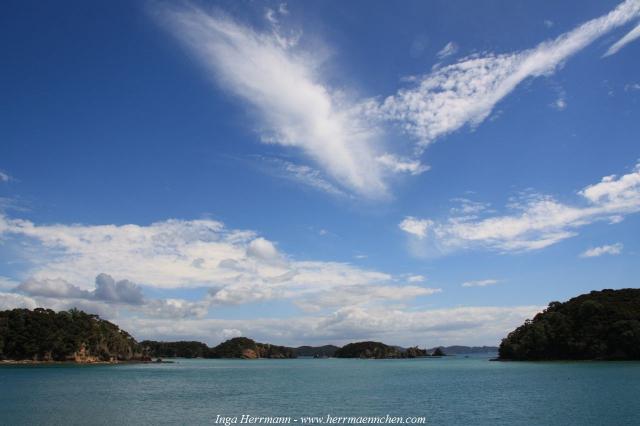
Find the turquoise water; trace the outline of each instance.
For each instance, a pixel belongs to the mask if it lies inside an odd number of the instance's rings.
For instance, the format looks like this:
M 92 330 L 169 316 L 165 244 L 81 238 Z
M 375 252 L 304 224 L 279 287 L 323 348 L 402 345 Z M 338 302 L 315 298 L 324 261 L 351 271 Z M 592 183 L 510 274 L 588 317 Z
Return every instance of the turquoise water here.
M 426 416 L 426 424 L 439 425 L 640 425 L 640 363 L 628 362 L 505 363 L 490 362 L 484 356 L 402 360 L 299 359 L 291 360 L 179 360 L 173 364 L 98 366 L 0 366 L 0 423 L 9 425 L 32 424 L 66 424 L 101 425 L 139 424 L 215 424 L 216 416 L 266 415 L 300 417 L 313 416 Z

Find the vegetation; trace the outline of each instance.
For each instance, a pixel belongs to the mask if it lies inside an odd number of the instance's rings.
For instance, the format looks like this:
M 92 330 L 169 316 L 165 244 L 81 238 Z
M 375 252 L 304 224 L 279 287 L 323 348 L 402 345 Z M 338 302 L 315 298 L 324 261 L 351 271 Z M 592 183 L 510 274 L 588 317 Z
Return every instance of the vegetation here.
M 499 348 L 495 346 L 465 346 L 456 345 L 450 346 L 440 347 L 446 355 L 457 355 L 478 354 L 497 353 Z M 428 351 L 432 353 L 438 348 L 433 348 Z
M 266 358 L 294 358 L 298 356 L 357 358 L 411 358 L 427 356 L 427 350 L 416 347 L 406 348 L 389 346 L 379 342 L 361 342 L 349 344 L 341 348 L 331 345 L 318 347 L 304 346 L 296 348 L 260 343 L 245 337 L 232 338 L 212 348 L 201 342 L 192 341 L 163 342 L 146 340 L 139 343 L 125 331 L 119 329 L 117 325 L 93 315 L 74 309 L 57 313 L 48 309 L 38 308 L 32 311 L 27 309 L 17 309 L 0 312 L 0 360 L 63 361 L 85 362 L 139 360 L 149 361 L 153 358 L 175 357 L 194 358 L 241 358 L 245 359 Z
M 296 354 L 302 357 L 333 357 L 336 351 L 339 347 L 332 345 L 326 345 L 318 347 L 306 346 L 302 346 L 295 348 Z
M 48 309 L 38 308 L 32 311 L 27 309 L 17 309 L 0 312 L 0 359 L 18 360 L 57 361 L 73 360 L 80 362 L 126 360 L 139 359 L 143 358 L 139 345 L 129 334 L 114 324 L 93 315 L 74 309 L 57 313 Z
M 437 347 L 432 353 L 431 355 L 434 356 L 438 357 L 445 356 L 445 353 L 441 347 Z
M 205 344 L 201 342 L 193 341 L 163 342 L 145 340 L 139 343 L 151 356 L 160 358 L 169 357 L 192 358 L 204 358 L 209 357 L 211 349 Z
M 499 349 L 499 359 L 506 360 L 636 360 L 640 359 L 640 289 L 624 289 L 595 291 L 576 297 L 564 303 L 552 302 L 545 310 L 526 322 L 508 335 L 502 342 Z
M 251 339 L 244 337 L 238 337 L 227 340 L 211 350 L 209 356 L 213 358 L 242 358 L 246 359 L 265 358 L 295 358 L 296 354 L 295 349 L 286 347 L 267 344 L 257 343 Z
M 351 343 L 344 346 L 335 352 L 334 356 L 338 358 L 374 358 L 378 359 L 387 358 L 401 358 L 403 352 L 398 348 L 386 345 L 380 342 L 366 341 L 362 342 Z

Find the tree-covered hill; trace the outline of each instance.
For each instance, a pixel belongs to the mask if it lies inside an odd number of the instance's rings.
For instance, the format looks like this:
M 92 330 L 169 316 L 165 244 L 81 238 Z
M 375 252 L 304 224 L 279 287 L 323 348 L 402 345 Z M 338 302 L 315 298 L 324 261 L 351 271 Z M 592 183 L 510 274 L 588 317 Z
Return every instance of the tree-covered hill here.
M 591 360 L 595 359 L 610 360 L 640 360 L 640 289 L 622 289 L 595 291 L 573 298 L 564 303 L 552 302 L 545 310 L 526 322 L 508 335 L 502 342 L 499 349 L 499 358 L 503 360 Z
M 301 357 L 333 357 L 336 351 L 339 347 L 332 345 L 325 345 L 317 347 L 307 346 L 302 346 L 295 348 L 296 354 Z
M 165 357 L 176 358 L 206 358 L 210 356 L 211 349 L 204 343 L 196 341 L 187 341 L 165 342 L 145 340 L 145 341 L 140 342 L 141 347 L 145 349 L 151 356 L 163 358 Z
M 295 349 L 287 347 L 268 344 L 258 343 L 246 337 L 237 337 L 228 340 L 211 349 L 209 357 L 216 358 L 241 358 L 245 359 L 266 358 L 295 358 L 296 354 Z
M 334 356 L 338 358 L 387 358 L 398 357 L 400 353 L 400 350 L 391 346 L 386 345 L 380 342 L 367 341 L 361 342 L 350 343 L 342 347 L 335 352 Z
M 101 319 L 97 316 L 73 309 L 69 311 L 56 312 L 48 309 L 37 308 L 33 310 L 23 309 L 16 309 L 0 312 L 0 359 L 46 361 L 66 361 L 87 362 L 143 359 L 143 355 L 135 339 L 116 325 Z

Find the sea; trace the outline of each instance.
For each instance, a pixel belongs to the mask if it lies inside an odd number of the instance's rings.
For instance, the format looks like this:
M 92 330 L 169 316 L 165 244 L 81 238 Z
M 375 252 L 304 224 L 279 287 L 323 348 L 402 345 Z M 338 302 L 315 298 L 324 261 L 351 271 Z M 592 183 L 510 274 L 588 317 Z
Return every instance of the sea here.
M 374 360 L 346 359 L 235 360 L 175 359 L 173 363 L 152 364 L 0 366 L 0 425 L 166 425 L 301 424 L 415 424 L 440 425 L 640 425 L 640 362 L 490 362 L 490 354 L 436 358 Z

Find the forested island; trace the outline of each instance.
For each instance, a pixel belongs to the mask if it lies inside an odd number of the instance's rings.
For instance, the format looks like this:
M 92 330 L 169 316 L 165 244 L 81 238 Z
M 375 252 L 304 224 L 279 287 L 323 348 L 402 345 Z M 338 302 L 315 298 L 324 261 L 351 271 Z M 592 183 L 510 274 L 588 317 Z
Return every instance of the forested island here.
M 470 353 L 495 350 L 491 347 L 472 348 L 461 346 L 427 350 L 416 347 L 405 348 L 372 341 L 350 343 L 342 347 L 327 345 L 318 347 L 302 346 L 297 348 L 260 343 L 245 337 L 236 337 L 212 347 L 197 341 L 162 342 L 146 340 L 139 343 L 128 333 L 109 321 L 75 309 L 58 312 L 48 309 L 37 308 L 33 310 L 17 309 L 0 312 L 0 360 L 7 362 L 69 362 L 84 363 L 107 362 L 148 362 L 155 358 L 181 357 L 188 358 L 224 358 L 247 359 L 269 358 L 284 359 L 300 357 L 372 358 L 376 359 L 444 356 L 450 348 L 452 353 Z M 499 360 L 640 360 L 640 289 L 598 290 L 563 302 L 551 302 L 547 308 L 504 338 L 499 348 Z
M 499 348 L 499 360 L 640 360 L 640 289 L 622 289 L 595 291 L 573 298 L 566 302 L 551 302 L 545 310 L 526 322 L 508 335 L 502 342 Z
M 131 335 L 114 324 L 98 317 L 75 309 L 57 312 L 47 309 L 38 308 L 33 310 L 17 309 L 0 312 L 0 360 L 12 360 L 16 361 L 27 360 L 39 362 L 66 361 L 82 363 L 132 361 L 150 361 L 149 357 Z
M 137 342 L 131 335 L 114 324 L 98 317 L 75 309 L 58 312 L 48 309 L 37 308 L 33 310 L 17 309 L 0 312 L 0 360 L 7 362 L 69 362 L 84 363 L 149 362 L 154 359 L 179 357 L 190 358 L 213 358 L 256 359 L 261 358 L 284 359 L 301 357 L 382 358 L 416 358 L 430 355 L 425 349 L 389 346 L 379 342 L 361 342 L 349 344 L 341 348 L 333 345 L 315 347 L 303 346 L 297 348 L 260 343 L 245 337 L 234 337 L 212 348 L 199 341 L 160 342 L 148 340 Z M 433 355 L 442 355 L 439 348 L 433 351 Z
M 429 356 L 426 349 L 420 349 L 416 347 L 407 348 L 403 348 L 387 345 L 380 342 L 368 341 L 347 344 L 343 347 L 336 350 L 334 356 L 338 358 L 373 358 L 377 359 L 394 358 L 412 358 Z

